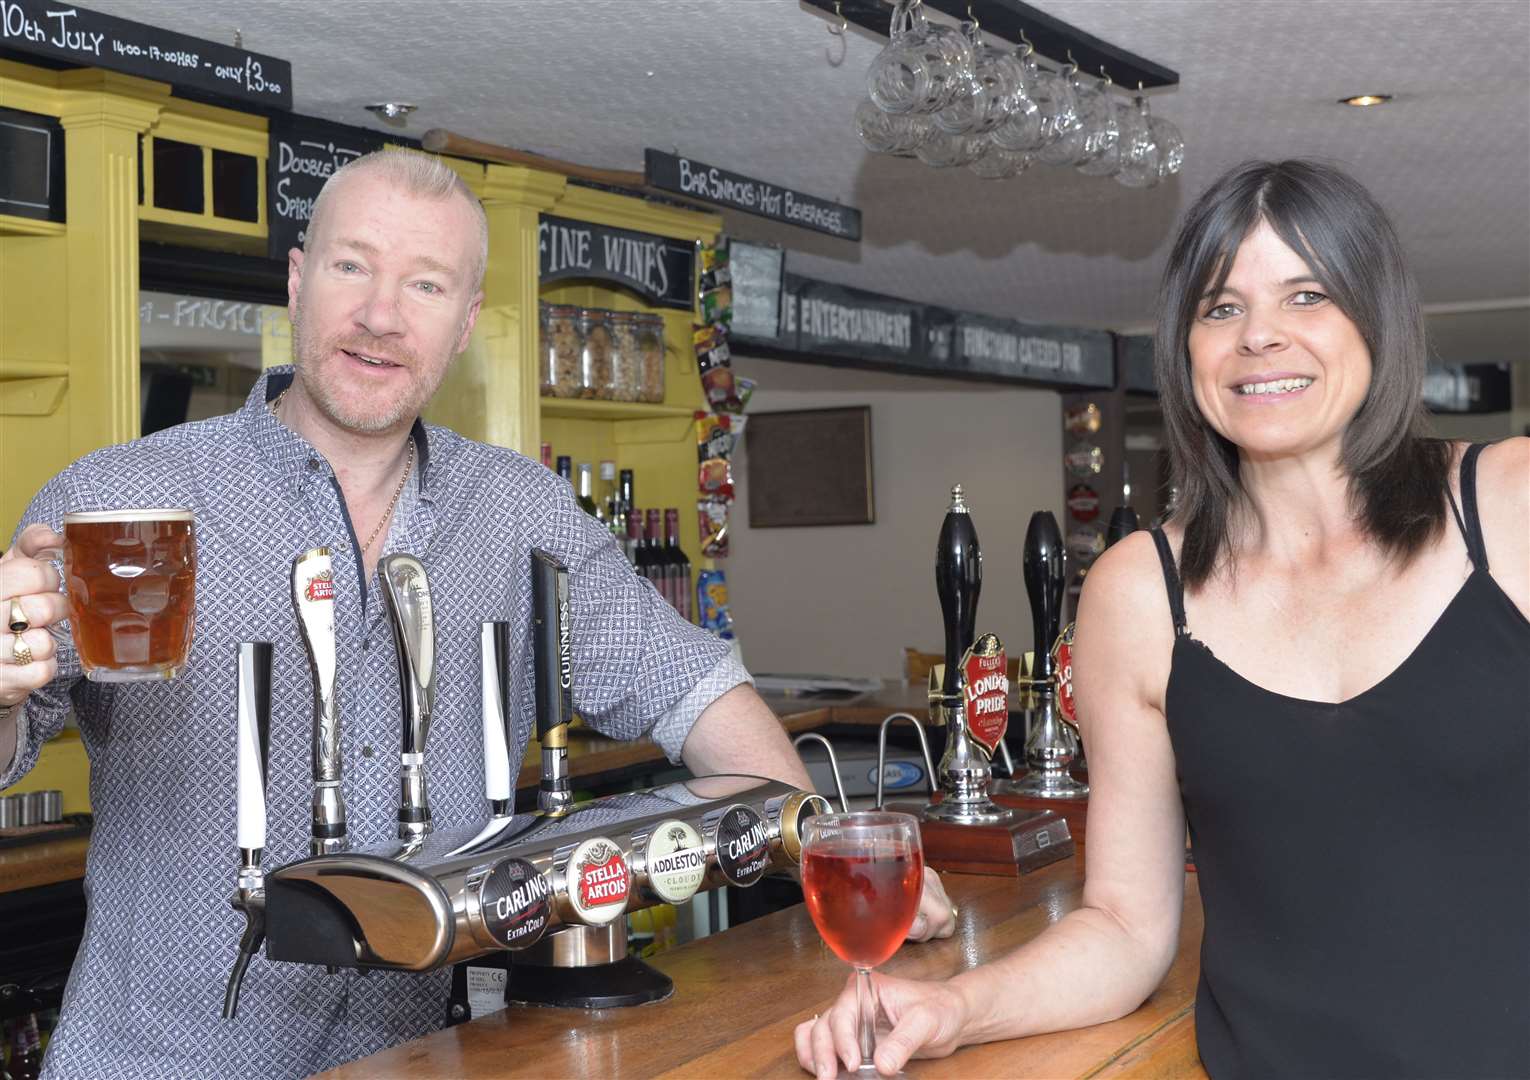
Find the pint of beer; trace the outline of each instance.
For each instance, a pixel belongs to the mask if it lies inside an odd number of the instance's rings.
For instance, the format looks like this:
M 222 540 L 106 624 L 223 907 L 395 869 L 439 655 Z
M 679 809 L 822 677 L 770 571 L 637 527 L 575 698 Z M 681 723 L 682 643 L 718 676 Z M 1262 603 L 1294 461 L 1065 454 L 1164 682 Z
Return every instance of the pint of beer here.
M 196 552 L 192 512 L 179 509 L 134 509 L 126 510 L 68 513 L 64 521 L 64 560 L 74 642 L 86 676 L 96 682 L 132 682 L 173 678 L 185 665 L 193 637 Z

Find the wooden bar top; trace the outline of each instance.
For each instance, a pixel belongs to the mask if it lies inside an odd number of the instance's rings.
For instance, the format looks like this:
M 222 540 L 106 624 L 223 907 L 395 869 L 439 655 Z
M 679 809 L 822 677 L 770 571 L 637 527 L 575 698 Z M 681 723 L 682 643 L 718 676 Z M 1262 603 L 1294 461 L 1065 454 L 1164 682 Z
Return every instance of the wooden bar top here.
M 823 945 L 804 907 L 798 905 L 660 955 L 651 962 L 673 978 L 676 992 L 669 1000 L 641 1007 L 592 1011 L 516 1007 L 406 1043 L 322 1074 L 334 1080 L 366 1080 L 498 1077 L 753 1077 L 804 1078 L 792 1048 L 795 1024 L 825 1010 L 845 985 L 850 970 Z M 1196 877 L 1188 874 L 1179 954 L 1163 984 L 1139 1010 L 1118 1020 L 1090 1028 L 960 1049 L 950 1058 L 911 1062 L 906 1071 L 912 1078 L 1032 1077 L 1036 1078 L 1141 1076 L 1204 1078 L 1193 1038 L 1193 1010 L 1202 922 Z M 1019 879 L 946 874 L 947 889 L 962 910 L 956 935 L 942 942 L 905 946 L 881 970 L 913 979 L 946 977 L 1014 949 L 1079 904 L 1082 888 L 1082 861 L 1075 857 Z

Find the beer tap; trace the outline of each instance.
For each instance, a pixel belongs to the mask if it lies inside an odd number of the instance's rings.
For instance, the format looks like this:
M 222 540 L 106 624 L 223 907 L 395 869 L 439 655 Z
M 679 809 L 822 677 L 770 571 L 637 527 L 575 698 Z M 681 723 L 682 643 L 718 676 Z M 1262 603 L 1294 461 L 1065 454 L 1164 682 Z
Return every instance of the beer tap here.
M 246 920 L 234 966 L 227 982 L 222 1017 L 227 1020 L 236 1018 L 241 985 L 251 958 L 259 950 L 265 936 L 265 879 L 261 863 L 266 840 L 266 815 L 265 794 L 270 723 L 272 645 L 268 642 L 241 642 L 238 651 L 237 704 L 236 840 L 241 861 L 231 905 L 244 914 Z
M 541 748 L 542 767 L 538 798 L 538 813 L 549 818 L 567 814 L 573 803 L 567 761 L 567 731 L 572 712 L 572 669 L 568 571 L 550 553 L 535 549 L 531 552 L 533 613 L 532 626 L 536 689 L 536 735 Z
M 1034 657 L 1029 685 L 1035 701 L 1035 716 L 1025 750 L 1028 773 L 1004 789 L 1022 795 L 1046 798 L 1086 798 L 1090 788 L 1071 777 L 1068 770 L 1077 756 L 1078 744 L 1058 706 L 1058 682 L 1057 649 L 1065 643 L 1061 622 L 1064 587 L 1063 540 L 1055 518 L 1048 510 L 1035 512 L 1027 529 L 1023 563 L 1025 581 L 1033 615 Z
M 451 854 L 460 854 L 494 842 L 502 842 L 514 834 L 507 832 L 514 818 L 514 793 L 510 770 L 510 741 L 512 737 L 510 670 L 510 622 L 484 621 L 481 627 L 481 690 L 485 769 L 485 792 L 490 815 L 477 834 L 453 850 Z
M 1002 668 L 1002 647 L 992 635 L 985 635 L 981 642 L 974 642 L 977 604 L 982 582 L 982 557 L 976 532 L 960 483 L 954 487 L 938 541 L 936 557 L 936 581 L 945 629 L 945 662 L 940 673 L 931 672 L 930 702 L 932 722 L 947 725 L 946 745 L 938 773 L 944 800 L 926 807 L 925 818 L 967 825 L 1004 823 L 1013 820 L 1015 812 L 995 805 L 987 795 L 991 779 L 989 754 L 971 735 L 965 700 L 964 659 L 976 644 L 992 659 L 996 655 Z M 1002 721 L 997 734 L 1002 739 Z
M 398 814 L 398 835 L 403 841 L 418 842 L 432 831 L 425 772 L 425 750 L 434 703 L 436 643 L 432 601 L 424 565 L 412 555 L 397 553 L 383 558 L 379 575 L 392 626 L 396 646 L 403 715 L 400 761 L 401 798 Z
M 345 850 L 348 846 L 345 804 L 342 783 L 343 767 L 340 738 L 340 718 L 336 689 L 336 647 L 335 643 L 333 575 L 329 548 L 321 547 L 303 553 L 294 560 L 291 573 L 292 599 L 313 675 L 313 716 L 311 750 L 312 793 L 310 854 L 319 855 Z
M 1140 528 L 1139 519 L 1134 509 L 1127 505 L 1121 505 L 1114 510 L 1109 521 L 1105 538 L 1107 549 L 1126 536 Z

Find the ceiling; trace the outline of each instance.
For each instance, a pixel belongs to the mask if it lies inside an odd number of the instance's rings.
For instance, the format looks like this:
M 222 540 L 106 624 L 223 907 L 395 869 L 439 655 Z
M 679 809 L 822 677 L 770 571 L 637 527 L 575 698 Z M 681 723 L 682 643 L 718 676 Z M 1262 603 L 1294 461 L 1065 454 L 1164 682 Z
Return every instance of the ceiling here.
M 646 145 L 668 150 L 862 208 L 865 239 L 855 244 L 729 212 L 730 232 L 789 247 L 788 267 L 796 272 L 916 300 L 1030 321 L 1122 330 L 1150 323 L 1157 279 L 1175 220 L 1196 193 L 1229 166 L 1250 158 L 1322 157 L 1348 168 L 1390 208 L 1411 256 L 1426 304 L 1468 308 L 1530 305 L 1530 4 L 1522 0 L 1279 0 L 1041 0 L 1039 7 L 1093 35 L 1179 71 L 1182 84 L 1152 93 L 1152 109 L 1183 129 L 1188 150 L 1184 173 L 1156 191 L 1131 191 L 1105 180 L 1039 167 L 1009 181 L 992 181 L 863 152 L 850 120 L 880 40 L 856 29 L 836 38 L 818 13 L 791 0 L 387 0 L 320 4 L 307 0 L 112 0 L 112 14 L 227 43 L 239 28 L 245 47 L 291 60 L 296 112 L 388 131 L 360 106 L 387 99 L 419 104 L 403 131 L 415 137 L 432 127 L 592 165 L 639 170 Z M 1340 107 L 1335 99 L 1362 92 L 1394 93 L 1393 103 L 1371 110 Z

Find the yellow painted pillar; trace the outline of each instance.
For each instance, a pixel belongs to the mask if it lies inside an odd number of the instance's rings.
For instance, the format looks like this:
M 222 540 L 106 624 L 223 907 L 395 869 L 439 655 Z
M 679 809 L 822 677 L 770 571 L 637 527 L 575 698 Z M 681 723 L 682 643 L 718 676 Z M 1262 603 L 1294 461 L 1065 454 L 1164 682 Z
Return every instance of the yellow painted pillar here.
M 65 132 L 67 187 L 67 236 L 66 314 L 71 406 L 69 445 L 72 457 L 137 437 L 140 427 L 139 240 L 138 217 L 138 139 L 158 118 L 162 102 L 169 101 L 168 85 L 86 68 L 60 77 L 65 102 L 59 118 Z
M 515 449 L 534 457 L 540 441 L 539 387 L 536 362 L 538 342 L 539 215 L 559 201 L 567 185 L 565 177 L 519 167 L 488 165 L 478 189 L 489 220 L 490 254 L 482 312 L 470 348 L 455 364 L 427 413 L 427 419 L 449 426 L 471 438 Z

